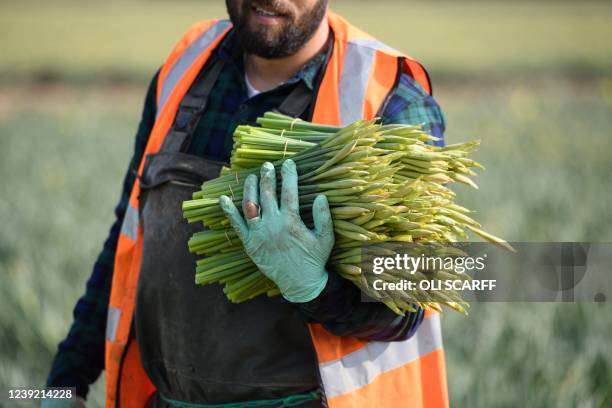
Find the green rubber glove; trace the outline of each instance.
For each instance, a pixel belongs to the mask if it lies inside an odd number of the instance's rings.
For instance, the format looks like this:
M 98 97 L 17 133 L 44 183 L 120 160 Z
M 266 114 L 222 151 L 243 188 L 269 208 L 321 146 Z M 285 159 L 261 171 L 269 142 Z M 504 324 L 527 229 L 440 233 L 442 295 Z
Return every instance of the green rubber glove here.
M 293 303 L 307 302 L 317 297 L 326 285 L 328 276 L 325 266 L 334 244 L 333 224 L 327 200 L 322 194 L 315 198 L 312 209 L 315 229 L 311 230 L 305 226 L 299 214 L 298 177 L 295 163 L 289 159 L 284 162 L 281 170 L 282 180 L 280 209 L 277 202 L 276 187 L 276 176 L 274 166 L 268 161 L 261 166 L 261 181 L 258 189 L 256 175 L 249 175 L 245 181 L 243 196 L 243 210 L 246 222 L 228 196 L 221 196 L 219 200 L 221 206 L 244 245 L 246 252 L 263 274 L 277 284 L 284 298 Z M 261 214 L 259 214 L 259 194 L 261 201 Z

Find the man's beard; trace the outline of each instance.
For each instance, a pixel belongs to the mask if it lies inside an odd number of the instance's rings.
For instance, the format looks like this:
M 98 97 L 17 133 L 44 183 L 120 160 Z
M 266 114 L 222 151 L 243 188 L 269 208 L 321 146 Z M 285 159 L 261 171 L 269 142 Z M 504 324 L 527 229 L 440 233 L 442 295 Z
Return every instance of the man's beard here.
M 288 12 L 283 14 L 282 4 L 274 0 L 257 0 L 256 5 L 263 7 L 270 7 L 280 12 L 284 21 L 274 32 L 268 27 L 261 25 L 254 27 L 249 27 L 249 16 L 251 12 L 252 0 L 244 0 L 242 10 L 238 9 L 232 0 L 226 0 L 227 10 L 234 27 L 238 41 L 244 53 L 252 54 L 269 59 L 276 59 L 290 56 L 296 53 L 307 41 L 311 39 L 324 17 L 327 8 L 328 0 L 319 0 L 310 11 L 298 18 Z

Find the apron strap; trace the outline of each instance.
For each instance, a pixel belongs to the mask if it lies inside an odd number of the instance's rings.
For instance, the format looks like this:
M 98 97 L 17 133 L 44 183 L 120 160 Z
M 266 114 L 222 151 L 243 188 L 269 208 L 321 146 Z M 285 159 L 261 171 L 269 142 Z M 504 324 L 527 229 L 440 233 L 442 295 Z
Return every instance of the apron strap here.
M 297 407 L 309 402 L 320 401 L 322 397 L 322 391 L 319 389 L 293 395 L 283 398 L 262 400 L 246 401 L 233 403 L 215 404 L 204 404 L 188 403 L 171 399 L 161 394 L 158 396 L 172 408 L 261 408 L 265 407 L 272 408 Z
M 302 115 L 311 104 L 313 97 L 313 93 L 310 88 L 306 85 L 304 81 L 300 81 L 296 87 L 292 91 L 281 104 L 281 105 L 273 111 L 296 118 L 303 116 Z
M 222 70 L 225 63 L 222 58 L 215 58 L 215 60 L 199 74 L 180 104 L 173 124 L 162 144 L 159 152 L 185 152 L 189 147 L 192 138 L 201 117 L 206 108 L 211 91 Z M 311 104 L 313 99 L 313 92 L 302 80 L 290 93 L 275 111 L 293 117 L 301 117 Z
M 224 61 L 220 58 L 215 58 L 211 65 L 201 71 L 183 99 L 180 104 L 172 127 L 165 138 L 160 150 L 166 152 L 183 152 L 187 150 L 200 119 L 206 107 L 210 93 L 224 66 Z

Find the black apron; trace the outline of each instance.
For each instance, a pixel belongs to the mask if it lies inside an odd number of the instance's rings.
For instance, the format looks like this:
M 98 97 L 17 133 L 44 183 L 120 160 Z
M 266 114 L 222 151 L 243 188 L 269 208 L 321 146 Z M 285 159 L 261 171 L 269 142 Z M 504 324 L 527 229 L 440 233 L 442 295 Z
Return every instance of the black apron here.
M 319 386 L 316 358 L 306 325 L 298 318 L 292 305 L 278 297 L 270 298 L 263 296 L 241 304 L 233 304 L 227 300 L 221 285 L 195 285 L 195 256 L 188 252 L 187 242 L 193 233 L 202 229 L 202 223 L 188 224 L 182 217 L 181 203 L 200 187 L 202 182 L 218 176 L 222 163 L 185 153 L 200 117 L 205 108 L 207 97 L 224 63 L 218 60 L 207 66 L 198 77 L 181 103 L 174 124 L 158 153 L 147 156 L 141 180 L 140 215 L 144 233 L 142 260 L 136 299 L 134 327 L 144 369 L 160 394 L 172 399 L 187 402 L 209 404 L 279 398 L 315 389 Z M 307 105 L 303 87 L 298 86 L 280 107 L 304 110 Z

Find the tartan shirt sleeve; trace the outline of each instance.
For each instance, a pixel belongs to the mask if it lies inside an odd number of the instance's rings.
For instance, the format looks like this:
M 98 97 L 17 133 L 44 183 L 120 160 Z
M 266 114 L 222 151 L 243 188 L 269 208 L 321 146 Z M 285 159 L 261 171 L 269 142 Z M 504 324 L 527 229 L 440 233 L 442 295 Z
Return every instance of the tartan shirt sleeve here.
M 120 201 L 114 210 L 116 218 L 102 249 L 94 265 L 92 273 L 86 284 L 85 294 L 78 300 L 73 312 L 74 319 L 67 336 L 59 345 L 47 381 L 47 386 L 64 387 L 75 387 L 78 395 L 85 398 L 92 383 L 97 379 L 104 367 L 105 343 L 105 330 L 115 255 L 119 234 L 127 206 L 131 189 L 135 180 L 136 173 L 155 119 L 157 72 L 148 89 L 141 120 L 137 131 L 134 154 L 129 165 L 128 171 L 124 179 Z
M 330 272 L 328 283 L 320 295 L 312 301 L 298 305 L 298 310 L 305 322 L 318 322 L 331 333 L 340 336 L 350 335 L 369 341 L 395 341 L 409 339 L 417 330 L 424 317 L 424 310 L 418 307 L 416 312 L 409 312 L 400 317 L 381 303 L 362 301 L 360 291 L 354 284 L 340 277 L 335 273 Z M 407 74 L 402 74 L 397 85 L 384 106 L 381 121 L 386 123 L 423 124 L 425 131 L 441 139 L 434 144 L 443 145 L 445 122 L 441 109 L 433 97 L 429 95 Z
M 427 94 L 419 84 L 407 74 L 402 74 L 394 91 L 389 98 L 384 108 L 382 118 L 383 123 L 424 124 L 424 131 L 440 139 L 435 145 L 444 146 L 444 134 L 446 125 L 444 116 L 440 107 L 431 95 Z

